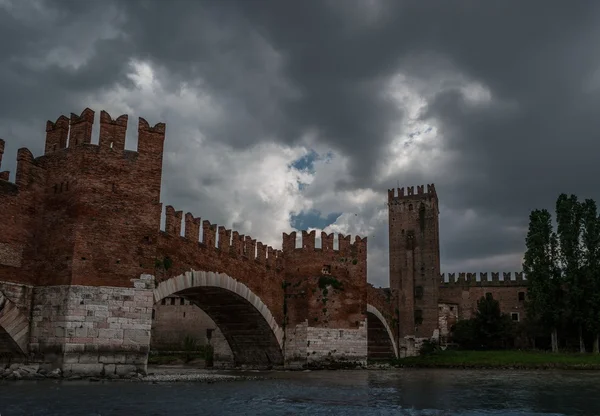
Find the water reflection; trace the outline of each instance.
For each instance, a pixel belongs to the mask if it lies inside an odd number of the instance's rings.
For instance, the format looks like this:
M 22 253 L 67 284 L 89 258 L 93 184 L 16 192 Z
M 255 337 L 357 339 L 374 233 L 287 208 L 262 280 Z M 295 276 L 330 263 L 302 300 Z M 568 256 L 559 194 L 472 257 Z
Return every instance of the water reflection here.
M 1 416 L 24 415 L 179 415 L 351 415 L 416 415 L 439 416 L 511 415 L 600 415 L 600 372 L 552 371 L 534 372 L 424 370 L 399 370 L 395 371 L 350 371 L 301 373 L 295 372 L 265 373 L 270 380 L 208 384 L 194 383 L 171 383 L 157 384 L 114 382 L 99 383 L 42 381 L 36 382 L 0 383 L 0 412 Z

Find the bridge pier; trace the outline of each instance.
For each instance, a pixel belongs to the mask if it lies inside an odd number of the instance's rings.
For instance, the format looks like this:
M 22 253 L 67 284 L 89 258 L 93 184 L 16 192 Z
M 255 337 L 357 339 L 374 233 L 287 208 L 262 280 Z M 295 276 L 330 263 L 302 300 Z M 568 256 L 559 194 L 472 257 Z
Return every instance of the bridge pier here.
M 316 368 L 326 367 L 331 368 L 352 368 L 363 367 L 367 365 L 367 321 L 360 322 L 358 328 L 338 328 L 310 326 L 308 320 L 286 330 L 285 357 L 285 367 L 289 369 Z
M 135 279 L 133 288 L 86 286 L 60 286 L 40 287 L 35 289 L 32 313 L 31 334 L 29 346 L 30 360 L 52 368 L 60 368 L 65 375 L 73 374 L 86 375 L 124 375 L 133 371 L 146 372 L 149 348 L 152 316 L 154 280 L 152 276 L 142 275 L 140 279 Z

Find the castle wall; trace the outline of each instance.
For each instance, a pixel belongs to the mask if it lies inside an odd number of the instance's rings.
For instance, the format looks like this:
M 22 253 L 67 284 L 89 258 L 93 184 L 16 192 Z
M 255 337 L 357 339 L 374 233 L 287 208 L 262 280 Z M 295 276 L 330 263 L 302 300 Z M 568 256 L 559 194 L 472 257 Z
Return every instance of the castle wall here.
M 514 273 L 504 272 L 500 280 L 500 273 L 480 273 L 478 277 L 477 273 L 450 273 L 441 277 L 439 304 L 444 308 L 443 312 L 451 321 L 454 314 L 457 319 L 472 319 L 477 311 L 477 302 L 488 293 L 492 294 L 493 298 L 499 302 L 501 311 L 510 315 L 514 321 L 520 321 L 524 319 L 526 314 L 525 301 L 527 291 L 526 282 L 521 272 Z M 450 310 L 451 306 L 456 310 Z
M 210 342 L 207 337 L 207 331 L 211 332 L 210 344 L 214 349 L 214 361 L 233 361 L 233 354 L 222 332 L 211 318 L 200 308 L 184 298 L 173 296 L 164 299 L 154 305 L 151 334 L 150 349 L 154 351 L 182 351 L 185 337 L 189 335 L 195 339 L 199 345 L 206 345 Z

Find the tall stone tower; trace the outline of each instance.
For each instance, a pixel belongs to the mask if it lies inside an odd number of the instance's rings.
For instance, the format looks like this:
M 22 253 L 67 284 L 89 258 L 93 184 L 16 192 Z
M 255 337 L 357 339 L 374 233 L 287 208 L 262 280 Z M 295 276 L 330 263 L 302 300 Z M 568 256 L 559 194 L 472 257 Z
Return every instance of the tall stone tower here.
M 427 338 L 438 337 L 438 298 L 440 274 L 439 237 L 439 219 L 438 200 L 434 185 L 426 185 L 419 185 L 415 194 L 413 187 L 399 188 L 396 195 L 395 189 L 388 190 L 389 226 L 390 287 L 397 303 L 396 318 L 398 322 L 399 345 L 405 344 L 412 338 L 417 340 Z

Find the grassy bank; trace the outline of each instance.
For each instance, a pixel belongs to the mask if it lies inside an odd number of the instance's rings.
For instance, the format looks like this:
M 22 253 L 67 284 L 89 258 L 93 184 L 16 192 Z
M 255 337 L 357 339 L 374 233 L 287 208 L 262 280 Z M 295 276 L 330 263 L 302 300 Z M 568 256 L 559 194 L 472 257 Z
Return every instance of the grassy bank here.
M 190 354 L 180 353 L 166 353 L 164 354 L 159 354 L 149 355 L 148 360 L 148 364 L 153 365 L 164 365 L 185 364 L 199 360 L 204 360 L 206 356 L 202 353 L 194 353 Z
M 600 370 L 600 355 L 571 353 L 554 353 L 527 351 L 467 351 L 453 350 L 451 351 L 441 351 L 426 355 L 394 360 L 393 365 L 401 367 L 445 368 L 506 368 L 529 369 L 548 369 L 552 368 Z

